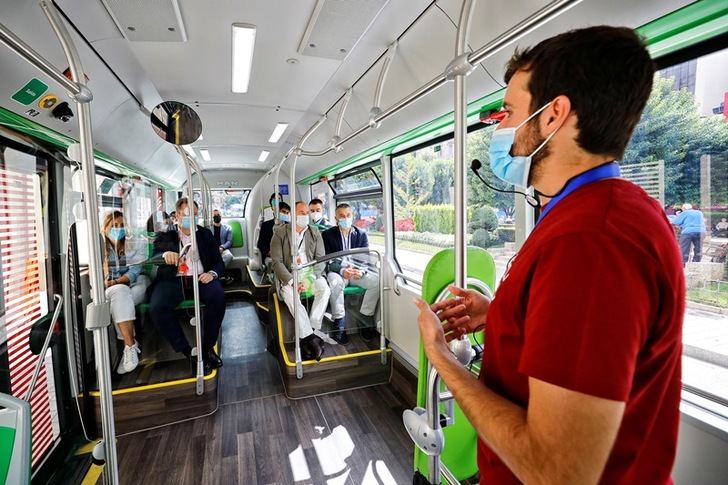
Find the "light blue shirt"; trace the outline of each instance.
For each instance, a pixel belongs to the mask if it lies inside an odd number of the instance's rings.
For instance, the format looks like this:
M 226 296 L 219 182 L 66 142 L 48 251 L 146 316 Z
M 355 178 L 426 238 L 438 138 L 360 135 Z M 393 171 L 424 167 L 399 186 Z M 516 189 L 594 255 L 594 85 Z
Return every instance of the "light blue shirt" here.
M 678 226 L 681 228 L 681 234 L 702 234 L 706 232 L 704 217 L 702 212 L 698 210 L 693 209 L 684 211 L 675 218 L 671 223 Z
M 129 279 L 130 284 L 134 284 L 141 272 L 141 265 L 132 263 L 138 261 L 137 252 L 130 248 L 126 248 L 126 254 L 120 257 L 117 254 L 113 248 L 107 248 L 108 268 L 109 273 L 107 276 L 108 279 L 116 279 L 126 275 Z

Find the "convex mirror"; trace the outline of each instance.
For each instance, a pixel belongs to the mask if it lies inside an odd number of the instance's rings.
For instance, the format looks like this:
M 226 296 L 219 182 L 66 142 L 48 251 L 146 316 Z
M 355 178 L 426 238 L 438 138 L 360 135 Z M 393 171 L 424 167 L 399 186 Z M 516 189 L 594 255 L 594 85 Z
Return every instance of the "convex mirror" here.
M 156 106 L 152 112 L 150 118 L 153 129 L 158 136 L 167 142 L 176 145 L 188 145 L 199 139 L 202 132 L 202 123 L 197 113 L 189 106 L 183 103 L 175 101 L 166 101 Z

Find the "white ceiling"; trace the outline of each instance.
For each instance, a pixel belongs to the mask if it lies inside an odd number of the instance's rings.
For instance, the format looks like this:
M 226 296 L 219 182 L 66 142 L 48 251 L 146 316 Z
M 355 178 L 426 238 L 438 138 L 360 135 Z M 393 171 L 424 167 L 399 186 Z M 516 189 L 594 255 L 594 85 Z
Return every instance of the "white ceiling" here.
M 149 111 L 160 99 L 183 101 L 195 107 L 203 122 L 203 139 L 193 146 L 208 149 L 213 160 L 201 163 L 205 169 L 265 170 L 276 162 L 300 137 L 362 75 L 413 20 L 429 6 L 431 0 L 389 0 L 343 61 L 301 55 L 296 52 L 317 0 L 178 0 L 188 42 L 131 42 L 123 36 L 100 0 L 56 0 L 59 6 L 132 93 Z M 173 155 L 165 154 L 163 172 L 156 166 L 163 150 L 158 143 L 143 145 L 136 141 L 146 137 L 148 124 L 142 111 L 81 40 L 77 40 L 92 79 L 90 86 L 96 95 L 92 109 L 95 134 L 102 149 L 169 179 L 173 184 L 181 181 L 184 173 Z M 383 93 L 382 108 L 389 106 L 441 72 L 453 56 L 455 31 L 461 0 L 438 0 L 401 40 Z M 519 41 L 519 45 L 531 45 L 553 33 L 594 23 L 604 23 L 637 26 L 682 6 L 687 0 L 604 1 L 584 0 L 580 5 Z M 449 84 L 385 122 L 379 130 L 368 132 L 349 143 L 341 153 L 300 161 L 299 176 L 307 175 L 452 110 L 452 88 Z M 471 45 L 475 50 L 546 4 L 548 0 L 482 0 L 477 3 L 472 24 Z M 38 7 L 24 0 L 2 0 L 1 21 L 11 26 L 41 52 L 54 52 L 50 59 L 62 64 Z M 231 24 L 239 22 L 258 26 L 249 93 L 231 93 Z M 341 135 L 345 135 L 367 121 L 381 60 L 355 86 Z M 514 46 L 509 46 L 475 70 L 468 80 L 468 99 L 474 100 L 499 88 L 503 65 Z M 326 123 L 311 137 L 306 149 L 324 149 L 333 133 L 339 105 L 333 108 Z M 9 68 L 8 90 L 19 84 L 29 68 L 0 57 L 0 66 Z M 267 140 L 278 121 L 291 124 L 279 142 L 271 145 Z M 272 152 L 265 164 L 257 161 L 262 149 Z M 33 38 L 31 32 L 44 29 L 42 40 Z M 149 26 L 158 28 L 155 18 L 149 18 Z M 299 61 L 296 65 L 285 62 L 290 57 Z M 368 0 L 328 0 L 354 2 Z

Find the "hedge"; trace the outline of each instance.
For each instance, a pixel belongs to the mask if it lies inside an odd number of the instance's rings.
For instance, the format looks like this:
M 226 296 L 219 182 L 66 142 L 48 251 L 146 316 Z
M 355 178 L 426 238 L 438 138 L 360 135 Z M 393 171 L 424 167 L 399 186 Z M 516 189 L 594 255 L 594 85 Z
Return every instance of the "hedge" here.
M 412 212 L 414 224 L 414 230 L 418 232 L 427 232 L 443 234 L 454 234 L 455 222 L 454 207 L 449 204 L 443 204 L 441 205 L 423 205 L 413 207 Z M 492 232 L 496 230 L 498 226 L 498 220 L 496 215 L 494 209 L 488 206 L 468 207 L 469 232 L 473 232 L 478 229 L 484 229 L 487 231 Z

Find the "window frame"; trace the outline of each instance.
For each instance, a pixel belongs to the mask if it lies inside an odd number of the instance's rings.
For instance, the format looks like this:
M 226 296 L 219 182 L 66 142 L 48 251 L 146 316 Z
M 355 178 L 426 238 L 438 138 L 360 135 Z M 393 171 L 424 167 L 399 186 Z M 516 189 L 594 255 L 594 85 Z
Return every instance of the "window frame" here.
M 350 200 L 353 198 L 363 198 L 369 195 L 383 195 L 383 185 L 381 179 L 374 169 L 377 165 L 381 165 L 381 161 L 377 159 L 347 170 L 347 171 L 337 174 L 332 178 L 327 180 L 330 190 L 332 191 L 334 200 L 338 203 L 339 200 Z M 374 187 L 345 192 L 338 192 L 334 187 L 333 183 L 338 180 L 342 180 L 369 171 L 371 171 L 379 186 L 379 188 Z

